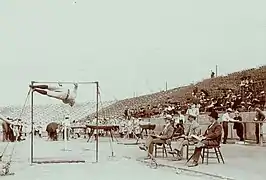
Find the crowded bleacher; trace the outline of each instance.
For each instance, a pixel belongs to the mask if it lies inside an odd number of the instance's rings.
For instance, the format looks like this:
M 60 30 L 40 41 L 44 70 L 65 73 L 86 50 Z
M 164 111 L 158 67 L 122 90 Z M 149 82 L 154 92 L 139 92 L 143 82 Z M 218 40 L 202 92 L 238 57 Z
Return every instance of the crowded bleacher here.
M 117 117 L 126 114 L 128 110 L 133 117 L 150 117 L 166 113 L 171 114 L 176 114 L 182 110 L 186 111 L 192 103 L 197 105 L 201 113 L 210 111 L 215 108 L 218 111 L 224 111 L 228 108 L 232 108 L 233 110 L 246 111 L 254 111 L 254 105 L 259 103 L 261 108 L 264 109 L 265 103 L 266 73 L 266 66 L 262 66 L 262 67 L 250 69 L 230 74 L 226 76 L 219 76 L 215 78 L 206 79 L 201 82 L 182 87 L 134 98 L 131 98 L 119 101 L 101 110 L 101 113 L 109 117 Z

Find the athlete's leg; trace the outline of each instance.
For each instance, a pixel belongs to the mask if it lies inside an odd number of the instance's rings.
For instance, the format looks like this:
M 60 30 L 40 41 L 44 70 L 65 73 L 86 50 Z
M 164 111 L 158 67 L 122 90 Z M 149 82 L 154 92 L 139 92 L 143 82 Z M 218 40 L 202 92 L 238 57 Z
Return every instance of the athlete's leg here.
M 35 89 L 35 88 L 42 89 L 48 89 L 48 85 L 30 85 L 30 88 Z
M 34 91 L 39 93 L 43 95 L 47 95 L 47 90 L 39 89 L 34 88 Z
M 78 86 L 75 82 L 73 90 L 70 91 L 69 89 L 69 94 L 67 99 L 63 100 L 64 103 L 68 104 L 72 107 L 75 103 L 75 100 L 77 96 L 77 92 Z
M 47 96 L 55 98 L 61 100 L 65 100 L 67 96 L 67 92 L 62 91 L 58 92 L 54 91 L 47 91 Z
M 60 87 L 56 86 L 48 85 L 32 85 L 34 86 L 30 85 L 30 88 L 34 89 L 38 88 L 39 89 L 46 89 L 52 91 L 62 91 L 62 87 L 58 86 Z
M 39 89 L 34 89 L 34 91 L 40 93 L 40 94 L 45 95 L 49 97 L 55 98 L 61 100 L 62 100 L 61 95 L 62 97 L 62 93 L 58 92 L 51 91 L 47 90 Z
M 78 84 L 76 83 L 74 83 L 74 87 L 72 91 L 70 92 L 69 99 L 75 100 L 77 96 Z
M 56 86 L 48 85 L 48 90 L 52 91 L 61 92 L 65 90 L 61 87 L 59 86 Z

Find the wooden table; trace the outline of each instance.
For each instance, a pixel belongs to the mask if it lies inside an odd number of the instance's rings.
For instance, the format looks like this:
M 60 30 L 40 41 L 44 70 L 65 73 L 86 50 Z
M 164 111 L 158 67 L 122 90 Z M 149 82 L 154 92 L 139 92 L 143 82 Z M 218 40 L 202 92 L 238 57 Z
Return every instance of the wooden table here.
M 70 127 L 74 135 L 77 134 L 79 138 L 81 135 L 79 132 L 75 132 L 76 128 L 77 129 L 83 130 L 83 133 L 86 134 L 86 130 L 87 128 L 88 127 L 84 126 L 80 125 L 82 126 L 72 126 Z M 84 137 L 85 137 L 85 136 L 84 135 Z
M 150 131 L 154 131 L 154 130 L 156 126 L 155 124 L 146 124 L 144 125 L 140 125 L 141 130 L 140 135 L 142 136 L 143 131 L 145 130 L 147 136 L 148 132 L 148 129 Z M 140 138 L 139 136 L 136 142 L 136 144 L 137 144 Z
M 120 128 L 118 127 L 120 126 L 114 125 L 98 125 L 100 126 L 92 125 L 86 125 L 86 127 L 91 129 L 91 132 L 89 134 L 89 139 L 87 141 L 88 143 L 91 137 L 97 128 L 98 130 L 100 129 L 104 130 L 110 133 L 110 134 L 112 141 L 114 141 L 113 136 L 114 138 L 113 133 L 113 131 Z M 98 138 L 97 135 L 96 138 Z

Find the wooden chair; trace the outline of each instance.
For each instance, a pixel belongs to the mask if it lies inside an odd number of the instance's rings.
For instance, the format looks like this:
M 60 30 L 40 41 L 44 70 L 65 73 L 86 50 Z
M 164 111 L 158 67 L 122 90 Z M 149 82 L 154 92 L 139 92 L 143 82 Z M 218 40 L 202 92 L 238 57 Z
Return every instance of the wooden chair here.
M 189 142 L 186 146 L 185 144 L 186 150 L 186 159 L 188 160 L 189 159 L 189 155 L 192 154 L 193 154 L 195 148 L 194 144 L 195 146 L 195 142 L 193 141 L 187 141 Z
M 203 147 L 202 160 L 202 164 L 204 163 L 205 157 L 206 159 L 206 163 L 208 166 L 209 159 L 212 158 L 216 158 L 218 162 L 219 163 L 220 163 L 220 159 L 224 165 L 224 162 L 225 164 L 223 156 L 220 150 L 220 146 L 205 146 L 207 147 Z M 215 157 L 211 156 L 213 157 L 208 156 L 211 154 L 215 154 Z M 210 150 L 215 150 L 211 152 L 210 151 Z
M 185 144 L 186 148 L 186 158 L 188 161 L 189 157 L 189 154 L 193 154 L 195 147 L 196 142 L 194 141 L 189 141 L 189 142 L 186 146 Z M 198 135 L 202 134 L 201 133 L 201 130 L 200 130 Z
M 165 140 L 164 143 L 158 143 L 154 145 L 155 151 L 155 157 L 157 157 L 158 153 L 158 152 L 162 152 L 163 158 L 164 156 L 168 157 L 167 148 L 167 146 L 170 150 L 171 151 L 173 150 L 171 144 L 171 139 L 167 139 L 169 140 Z M 157 150 L 162 150 L 160 151 Z
M 163 143 L 157 143 L 154 145 L 155 151 L 155 157 L 157 157 L 158 150 L 163 150 L 161 151 L 164 158 L 164 154 L 167 158 L 168 157 L 167 148 L 168 147 L 170 151 L 173 151 L 171 144 L 173 137 L 176 131 L 176 129 L 175 129 L 171 137 L 171 138 L 164 140 L 163 139 Z

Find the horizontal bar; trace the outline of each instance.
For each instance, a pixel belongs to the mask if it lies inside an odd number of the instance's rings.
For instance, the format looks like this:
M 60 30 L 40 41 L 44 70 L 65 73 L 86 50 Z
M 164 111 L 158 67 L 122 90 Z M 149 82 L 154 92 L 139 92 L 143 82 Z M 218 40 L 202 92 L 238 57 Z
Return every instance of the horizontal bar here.
M 75 84 L 73 83 L 82 84 L 96 84 L 99 82 L 97 81 L 93 81 L 89 82 L 91 81 L 76 82 L 72 81 L 74 82 L 68 81 L 49 81 L 51 82 L 47 81 L 32 81 L 33 84 L 58 84 L 56 83 L 65 84 Z

